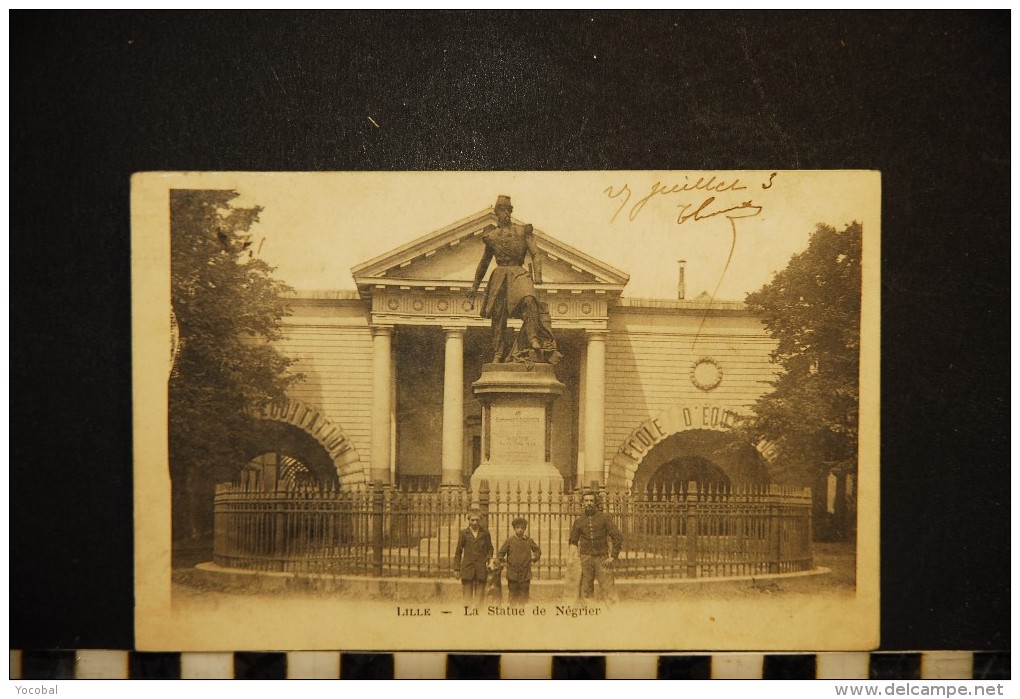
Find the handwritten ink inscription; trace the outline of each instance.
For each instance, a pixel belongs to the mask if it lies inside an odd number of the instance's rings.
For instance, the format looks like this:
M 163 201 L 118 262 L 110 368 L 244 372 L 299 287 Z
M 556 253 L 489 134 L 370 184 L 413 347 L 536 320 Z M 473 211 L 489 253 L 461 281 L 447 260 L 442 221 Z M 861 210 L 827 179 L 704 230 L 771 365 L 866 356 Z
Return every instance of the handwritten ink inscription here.
M 641 190 L 643 197 L 634 200 L 635 195 L 628 182 L 618 186 L 610 185 L 602 191 L 610 199 L 618 204 L 611 218 L 613 223 L 624 211 L 629 222 L 635 221 L 651 201 L 666 198 L 673 200 L 677 211 L 676 223 L 680 225 L 690 222 L 697 222 L 721 215 L 730 220 L 758 216 L 764 208 L 750 199 L 743 199 L 743 195 L 736 197 L 720 197 L 720 195 L 748 190 L 748 186 L 738 178 L 727 179 L 714 175 L 697 177 L 696 181 L 685 175 L 682 181 L 673 183 L 655 182 L 647 191 Z M 777 173 L 772 173 L 767 183 L 761 183 L 762 189 L 769 189 Z
M 731 230 L 731 241 L 726 261 L 721 271 L 715 288 L 710 297 L 714 301 L 732 261 L 738 240 L 737 221 L 758 216 L 763 212 L 763 206 L 747 196 L 748 185 L 738 177 L 726 178 L 716 174 L 705 174 L 694 179 L 688 175 L 681 175 L 678 181 L 671 182 L 655 181 L 649 189 L 636 188 L 643 195 L 637 199 L 629 183 L 607 186 L 602 193 L 617 206 L 609 222 L 615 223 L 622 213 L 626 212 L 627 221 L 635 222 L 653 201 L 669 201 L 676 212 L 675 223 L 681 225 L 721 217 L 729 222 Z M 759 183 L 761 191 L 773 188 L 778 172 L 772 172 L 767 179 Z M 701 329 L 700 325 L 694 339 L 696 345 Z M 703 326 L 707 313 L 702 319 Z

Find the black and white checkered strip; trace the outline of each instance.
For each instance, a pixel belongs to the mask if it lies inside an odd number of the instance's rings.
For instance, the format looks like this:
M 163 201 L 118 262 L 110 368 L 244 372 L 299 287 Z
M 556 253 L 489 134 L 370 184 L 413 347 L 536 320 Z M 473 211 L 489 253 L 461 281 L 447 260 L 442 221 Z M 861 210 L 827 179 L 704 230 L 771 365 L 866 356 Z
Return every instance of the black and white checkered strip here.
M 379 679 L 717 679 L 967 679 L 986 680 L 1010 679 L 1009 653 L 966 652 L 770 654 L 728 653 L 705 655 L 640 653 L 597 655 L 506 654 L 474 655 L 431 653 L 360 654 L 332 652 L 254 653 L 145 653 L 122 651 L 85 650 L 77 651 L 11 651 L 11 679 L 19 679 Z

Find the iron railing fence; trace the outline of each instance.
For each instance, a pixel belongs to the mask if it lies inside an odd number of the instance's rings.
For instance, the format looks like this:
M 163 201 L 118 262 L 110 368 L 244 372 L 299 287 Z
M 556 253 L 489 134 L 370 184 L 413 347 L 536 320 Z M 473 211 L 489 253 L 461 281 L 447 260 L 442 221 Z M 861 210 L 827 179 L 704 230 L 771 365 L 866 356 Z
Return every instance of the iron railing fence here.
M 535 489 L 489 490 L 485 484 L 475 493 L 462 488 L 402 489 L 379 485 L 356 489 L 304 484 L 267 492 L 252 482 L 218 485 L 215 498 L 214 562 L 220 566 L 256 570 L 397 577 L 440 578 L 453 576 L 456 544 L 471 506 L 479 508 L 496 550 L 513 534 L 511 521 L 520 515 L 529 521 L 528 534 L 540 545 L 542 556 L 532 569 L 533 579 L 561 579 L 568 562 L 570 527 L 581 512 L 580 491 L 563 492 Z M 720 486 L 691 483 L 681 488 L 636 493 L 600 492 L 600 507 L 614 518 L 625 540 L 617 565 L 616 578 L 700 578 L 756 575 L 811 570 L 811 489 L 772 485 Z

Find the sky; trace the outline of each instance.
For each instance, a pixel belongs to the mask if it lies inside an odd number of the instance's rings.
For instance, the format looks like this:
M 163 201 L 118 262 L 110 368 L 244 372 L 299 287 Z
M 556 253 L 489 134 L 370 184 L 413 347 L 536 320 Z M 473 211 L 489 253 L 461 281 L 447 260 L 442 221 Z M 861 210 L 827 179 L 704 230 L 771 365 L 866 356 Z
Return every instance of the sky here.
M 207 173 L 167 174 L 172 186 L 230 188 L 240 193 L 236 206 L 264 206 L 259 223 L 250 230 L 259 256 L 276 268 L 276 275 L 298 290 L 355 289 L 350 269 L 424 235 L 492 207 L 500 193 L 511 196 L 515 218 L 631 276 L 623 295 L 634 298 L 677 298 L 678 259 L 686 260 L 687 299 L 705 291 L 718 300 L 739 300 L 770 281 L 795 253 L 804 250 L 818 222 L 839 228 L 860 220 L 867 236 L 879 232 L 880 175 L 869 171 L 626 171 L 622 172 L 349 173 Z

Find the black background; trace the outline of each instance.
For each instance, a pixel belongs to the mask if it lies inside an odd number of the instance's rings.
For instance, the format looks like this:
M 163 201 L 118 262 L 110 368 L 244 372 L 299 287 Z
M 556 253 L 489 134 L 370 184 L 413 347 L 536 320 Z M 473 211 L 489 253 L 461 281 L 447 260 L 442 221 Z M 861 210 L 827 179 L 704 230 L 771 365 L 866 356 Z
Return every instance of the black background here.
M 132 172 L 157 170 L 865 169 L 883 171 L 882 330 L 882 649 L 1009 649 L 1009 46 L 1009 13 L 406 13 L 15 13 L 10 14 L 11 532 L 11 648 L 126 649 L 133 647 L 129 179 Z

